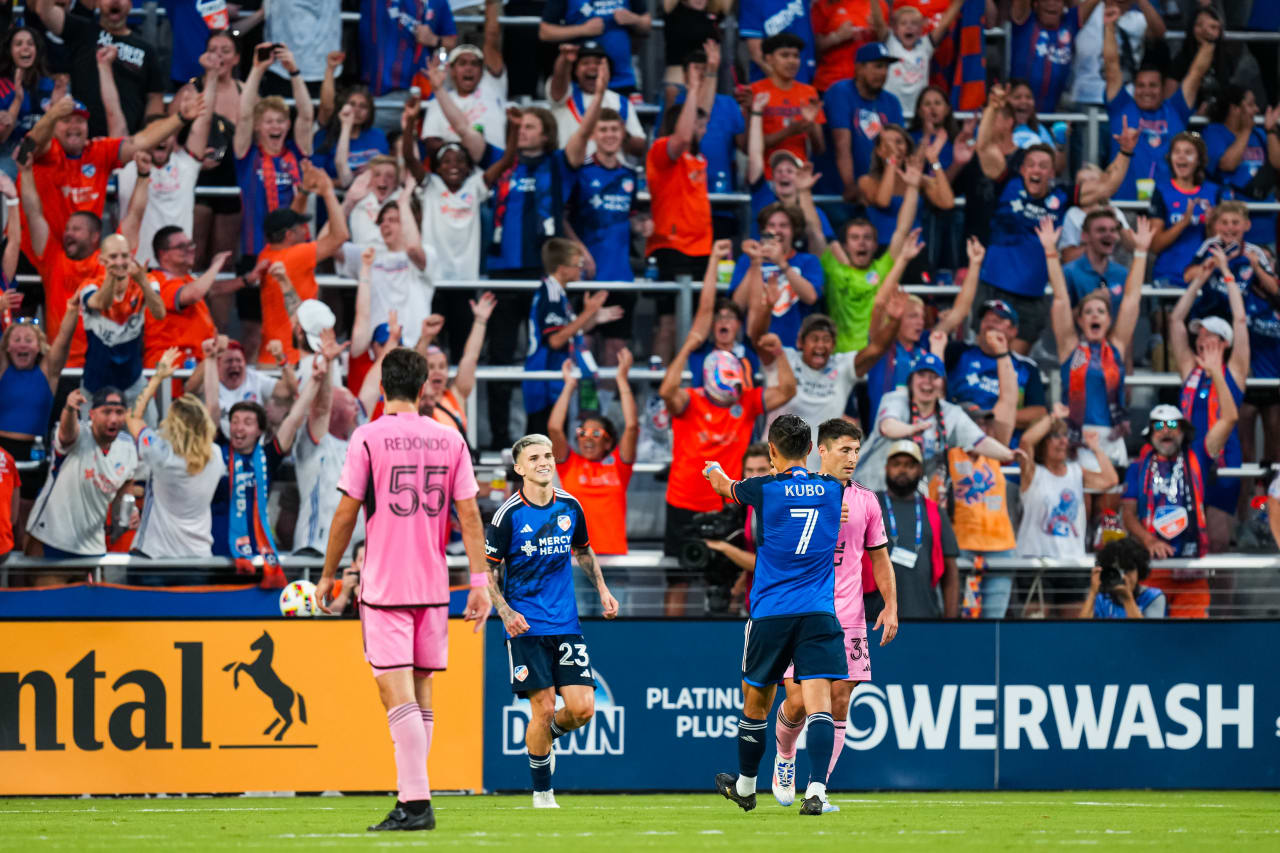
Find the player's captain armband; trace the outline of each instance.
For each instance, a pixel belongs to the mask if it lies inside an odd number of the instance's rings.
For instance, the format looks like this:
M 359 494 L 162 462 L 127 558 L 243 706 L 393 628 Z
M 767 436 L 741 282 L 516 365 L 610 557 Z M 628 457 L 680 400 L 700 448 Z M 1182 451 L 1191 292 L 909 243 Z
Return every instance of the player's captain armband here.
M 470 574 L 470 588 L 483 588 L 487 587 L 489 578 L 488 574 L 483 572 L 477 573 L 474 572 Z

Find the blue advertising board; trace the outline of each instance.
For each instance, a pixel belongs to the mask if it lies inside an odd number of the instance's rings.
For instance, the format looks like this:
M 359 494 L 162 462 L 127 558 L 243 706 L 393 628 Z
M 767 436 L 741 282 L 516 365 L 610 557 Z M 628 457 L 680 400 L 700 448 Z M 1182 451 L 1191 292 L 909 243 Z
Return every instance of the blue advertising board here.
M 872 646 L 872 683 L 858 686 L 851 701 L 845 747 L 829 786 L 835 791 L 877 789 L 1280 788 L 1280 688 L 1270 656 L 1280 644 L 1280 622 L 1134 622 L 905 622 L 897 639 L 887 647 Z M 583 624 L 597 682 L 595 719 L 557 742 L 556 790 L 709 790 L 716 771 L 735 772 L 743 625 L 739 622 L 634 620 Z M 488 790 L 527 790 L 531 782 L 523 742 L 529 704 L 513 695 L 501 625 L 492 620 L 487 644 L 484 784 Z M 771 771 L 774 745 L 770 736 L 760 775 L 764 790 Z M 809 773 L 802 737 L 796 778 L 802 786 Z

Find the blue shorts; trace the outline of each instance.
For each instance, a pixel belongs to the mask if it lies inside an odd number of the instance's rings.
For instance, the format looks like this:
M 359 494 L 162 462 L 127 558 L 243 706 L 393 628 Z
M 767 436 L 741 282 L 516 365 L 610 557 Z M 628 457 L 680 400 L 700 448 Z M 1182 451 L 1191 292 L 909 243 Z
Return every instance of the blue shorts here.
M 550 687 L 557 688 L 578 685 L 596 687 L 587 647 L 582 634 L 565 635 L 518 636 L 507 639 L 511 684 L 513 692 L 519 695 Z
M 742 673 L 743 680 L 752 685 L 762 687 L 781 683 L 788 668 L 794 663 L 794 679 L 798 681 L 812 678 L 849 679 L 849 672 L 845 652 L 844 632 L 835 616 L 828 613 L 810 613 L 749 620 L 746 624 Z

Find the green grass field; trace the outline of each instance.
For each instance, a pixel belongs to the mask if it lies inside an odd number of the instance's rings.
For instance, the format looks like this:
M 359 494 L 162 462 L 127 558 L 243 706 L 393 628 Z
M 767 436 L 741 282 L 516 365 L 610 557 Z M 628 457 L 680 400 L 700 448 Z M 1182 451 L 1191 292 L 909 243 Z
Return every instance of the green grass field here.
M 93 799 L 0 799 L 0 848 L 33 851 L 48 849 L 197 850 L 232 848 L 295 849 L 365 849 L 419 845 L 453 849 L 488 847 L 515 850 L 524 845 L 572 845 L 567 849 L 620 851 L 669 849 L 828 851 L 849 840 L 870 851 L 887 848 L 1008 849 L 1053 848 L 1280 849 L 1280 794 L 1264 792 L 1103 792 L 838 794 L 830 797 L 843 811 L 819 817 L 799 817 L 796 807 L 781 809 L 766 792 L 749 815 L 716 795 L 562 796 L 560 811 L 532 811 L 528 796 L 437 797 L 435 832 L 369 834 L 364 827 L 380 819 L 393 801 L 384 797 Z

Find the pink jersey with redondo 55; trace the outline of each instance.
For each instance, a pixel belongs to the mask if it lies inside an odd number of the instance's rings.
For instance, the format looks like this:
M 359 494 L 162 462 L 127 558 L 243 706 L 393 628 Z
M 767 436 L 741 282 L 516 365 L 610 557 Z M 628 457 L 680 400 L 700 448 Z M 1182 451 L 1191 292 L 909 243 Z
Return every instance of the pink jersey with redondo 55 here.
M 454 502 L 475 497 L 479 493 L 469 452 L 460 433 L 415 413 L 387 414 L 353 431 L 338 488 L 345 494 L 364 503 L 367 541 L 361 580 L 361 602 L 375 607 L 448 605 L 449 583 L 445 552 L 450 530 L 450 512 Z

